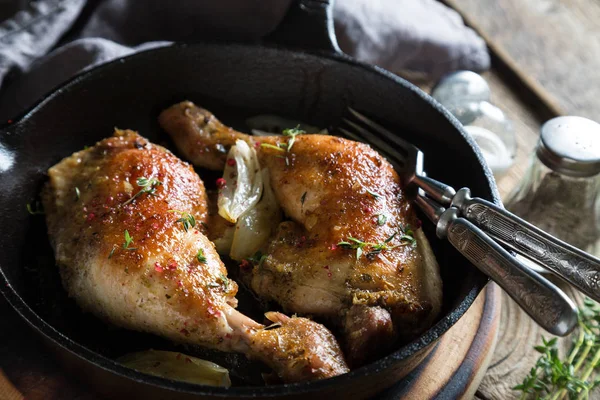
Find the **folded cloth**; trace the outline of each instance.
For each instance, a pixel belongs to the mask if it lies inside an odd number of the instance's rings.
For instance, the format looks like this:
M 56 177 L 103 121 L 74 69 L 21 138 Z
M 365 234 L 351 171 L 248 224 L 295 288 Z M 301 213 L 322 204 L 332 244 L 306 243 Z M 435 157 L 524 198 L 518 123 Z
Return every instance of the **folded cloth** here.
M 10 73 L 26 71 L 31 64 L 37 59 L 44 56 L 57 42 L 77 17 L 85 4 L 85 0 L 54 0 L 26 3 L 20 0 L 1 3 L 0 10 L 0 15 L 4 15 L 8 12 L 19 9 L 12 18 L 5 20 L 0 25 L 0 86 Z
M 437 78 L 447 72 L 462 69 L 480 71 L 489 68 L 490 60 L 485 41 L 472 30 L 465 26 L 459 14 L 435 0 L 340 0 L 335 3 L 336 32 L 341 49 L 362 61 L 378 65 L 393 72 L 407 70 L 423 72 L 433 78 Z
M 9 119 L 28 108 L 43 95 L 79 71 L 147 48 L 166 45 L 173 41 L 192 41 L 207 39 L 256 40 L 273 31 L 283 18 L 293 0 L 180 0 L 176 2 L 160 0 L 43 0 L 28 2 L 21 0 L 5 0 L 0 3 L 0 17 L 19 11 L 0 25 L 0 120 Z M 435 78 L 445 72 L 457 69 L 483 70 L 489 67 L 489 58 L 484 41 L 463 24 L 461 18 L 452 10 L 434 0 L 338 0 L 333 7 L 336 29 L 342 49 L 361 60 L 395 71 L 406 69 L 421 71 Z M 80 25 L 75 33 L 70 28 Z M 69 40 L 63 44 L 66 32 Z

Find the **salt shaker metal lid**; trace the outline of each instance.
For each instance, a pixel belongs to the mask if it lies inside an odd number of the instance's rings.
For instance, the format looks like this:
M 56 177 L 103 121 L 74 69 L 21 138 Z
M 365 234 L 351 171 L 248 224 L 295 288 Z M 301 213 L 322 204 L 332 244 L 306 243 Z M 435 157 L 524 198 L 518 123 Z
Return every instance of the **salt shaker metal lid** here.
M 571 177 L 590 177 L 600 173 L 600 124 L 586 118 L 573 116 L 563 116 L 554 118 L 546 122 L 541 129 L 540 141 L 537 150 L 537 155 L 541 162 L 554 171 Z

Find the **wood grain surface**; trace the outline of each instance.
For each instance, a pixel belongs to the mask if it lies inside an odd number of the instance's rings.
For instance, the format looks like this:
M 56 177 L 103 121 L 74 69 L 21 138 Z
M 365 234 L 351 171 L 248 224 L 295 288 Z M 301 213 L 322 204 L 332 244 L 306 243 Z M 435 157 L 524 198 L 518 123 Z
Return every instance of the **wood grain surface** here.
M 550 338 L 555 337 L 546 332 L 536 324 L 503 292 L 501 318 L 501 322 L 496 350 L 486 373 L 476 393 L 476 398 L 482 400 L 510 400 L 519 398 L 519 392 L 512 390 L 513 386 L 520 384 L 540 355 L 533 349 L 534 345 L 541 344 L 541 337 Z M 572 298 L 579 302 L 583 299 L 582 295 L 571 287 L 560 282 L 552 280 Z M 563 355 L 567 352 L 572 340 L 571 336 L 566 338 L 559 338 L 559 350 Z M 600 390 L 596 390 L 590 395 L 590 399 L 600 399 Z
M 469 24 L 484 35 L 490 45 L 514 62 L 514 66 L 521 75 L 531 80 L 538 90 L 545 93 L 550 102 L 555 102 L 565 113 L 600 120 L 600 104 L 598 97 L 600 82 L 600 2 L 593 0 L 443 0 L 463 15 Z
M 600 120 L 600 52 L 600 3 L 593 0 L 443 0 L 462 14 L 466 21 L 483 35 L 493 53 L 493 60 L 499 61 L 511 69 L 509 76 L 492 73 L 486 76 L 492 87 L 494 101 L 514 120 L 519 146 L 516 165 L 504 176 L 497 180 L 500 191 L 504 197 L 517 184 L 527 165 L 526 159 L 533 149 L 537 140 L 537 132 L 542 123 L 555 114 L 581 115 L 596 120 Z M 498 341 L 492 362 L 476 394 L 476 398 L 488 400 L 515 399 L 519 396 L 512 388 L 521 382 L 539 356 L 532 347 L 540 343 L 542 336 L 551 337 L 534 323 L 507 295 L 503 292 L 501 323 Z M 510 78 L 517 76 L 546 106 L 540 107 L 514 85 L 510 85 Z M 582 297 L 578 292 L 556 281 L 575 301 L 581 301 Z M 563 350 L 570 345 L 571 338 L 559 340 Z M 590 398 L 600 398 L 600 393 L 596 392 Z
M 497 285 L 491 282 L 479 296 L 468 311 L 440 340 L 437 346 L 422 364 L 398 385 L 382 395 L 379 400 L 406 399 L 469 399 L 473 398 L 493 356 L 500 322 L 501 290 Z

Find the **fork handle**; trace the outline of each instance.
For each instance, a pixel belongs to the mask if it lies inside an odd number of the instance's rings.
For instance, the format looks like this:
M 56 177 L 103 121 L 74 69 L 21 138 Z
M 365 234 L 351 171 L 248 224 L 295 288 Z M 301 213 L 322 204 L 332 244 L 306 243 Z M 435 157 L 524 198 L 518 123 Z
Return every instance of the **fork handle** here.
M 473 224 L 463 218 L 458 218 L 458 210 L 454 208 L 449 208 L 441 214 L 437 227 L 437 233 L 440 238 L 446 237 L 453 246 L 480 270 L 503 288 L 520 306 L 529 315 L 542 327 L 550 333 L 560 336 L 565 336 L 573 330 L 577 322 L 577 311 L 572 301 L 557 287 L 549 281 L 524 265 Z
M 427 195 L 439 203 L 445 206 L 449 206 L 451 202 L 456 193 L 455 189 L 450 186 L 438 181 L 423 175 L 416 174 L 410 182 L 416 184 L 420 188 L 424 190 Z
M 589 254 L 552 236 L 515 215 L 481 198 L 471 198 L 469 189 L 463 187 L 457 193 L 453 200 L 452 204 L 461 211 L 462 215 L 498 240 L 520 254 L 532 260 L 541 264 L 553 273 L 575 286 L 590 298 L 600 302 L 600 259 Z

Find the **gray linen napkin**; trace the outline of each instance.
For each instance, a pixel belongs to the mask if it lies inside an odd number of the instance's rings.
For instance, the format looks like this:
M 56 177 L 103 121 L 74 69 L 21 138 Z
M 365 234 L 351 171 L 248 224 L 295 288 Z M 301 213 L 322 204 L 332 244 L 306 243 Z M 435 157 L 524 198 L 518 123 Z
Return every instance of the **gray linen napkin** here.
M 265 36 L 277 26 L 285 14 L 292 0 L 83 0 L 0 0 L 0 18 L 9 18 L 0 24 L 0 120 L 6 120 L 25 110 L 47 92 L 81 70 L 151 47 L 168 45 L 171 41 L 213 39 L 255 40 Z M 419 71 L 435 77 L 452 70 L 461 69 L 483 70 L 489 68 L 489 57 L 484 41 L 463 24 L 457 13 L 434 0 L 338 0 L 333 7 L 336 29 L 342 49 L 361 60 L 395 71 L 406 69 Z M 85 17 L 84 6 L 92 10 L 85 20 L 77 20 Z M 70 31 L 74 24 L 82 25 L 76 32 Z
M 479 71 L 489 68 L 490 61 L 484 40 L 471 29 L 466 27 L 458 13 L 435 0 L 338 0 L 335 5 L 336 32 L 341 49 L 360 60 L 378 65 L 391 71 L 409 70 L 422 72 L 436 79 L 447 72 L 462 69 Z

